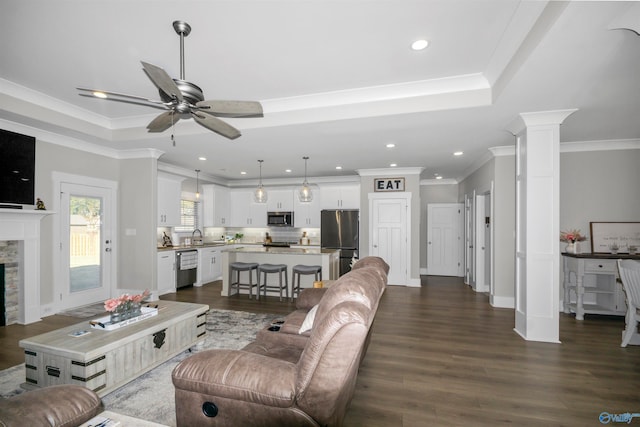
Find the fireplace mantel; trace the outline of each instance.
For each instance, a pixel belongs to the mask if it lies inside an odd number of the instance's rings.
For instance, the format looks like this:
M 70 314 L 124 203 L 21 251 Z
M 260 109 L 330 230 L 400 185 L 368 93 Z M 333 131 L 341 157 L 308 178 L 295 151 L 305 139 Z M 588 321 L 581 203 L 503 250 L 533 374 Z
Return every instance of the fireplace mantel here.
M 41 320 L 40 313 L 40 223 L 42 218 L 56 212 L 42 210 L 8 209 L 4 208 L 0 210 L 0 241 L 20 241 L 22 248 L 20 255 L 20 306 L 18 323 L 27 324 Z

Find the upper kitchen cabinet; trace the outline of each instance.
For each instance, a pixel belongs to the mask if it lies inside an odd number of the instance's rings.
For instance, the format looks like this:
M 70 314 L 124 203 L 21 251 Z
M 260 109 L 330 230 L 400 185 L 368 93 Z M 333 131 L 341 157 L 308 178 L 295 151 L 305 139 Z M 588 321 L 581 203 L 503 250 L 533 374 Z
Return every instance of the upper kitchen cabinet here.
M 290 190 L 268 190 L 267 195 L 267 211 L 271 212 L 276 211 L 282 211 L 289 212 L 294 210 L 294 194 L 293 190 L 289 189 Z
M 300 202 L 296 196 L 294 199 L 294 227 L 299 228 L 319 228 L 321 223 L 320 206 L 320 202 L 318 197 L 314 197 L 311 202 Z
M 179 226 L 181 222 L 180 208 L 181 192 L 181 183 L 185 178 L 169 174 L 158 172 L 157 183 L 157 193 L 158 191 L 157 204 L 158 226 Z
M 231 227 L 267 227 L 267 204 L 261 203 L 255 203 L 253 199 L 253 191 L 243 190 L 235 190 L 230 192 L 231 206 Z
M 203 194 L 202 198 L 203 204 L 203 227 L 223 227 L 230 226 L 230 192 L 228 188 L 212 184 L 210 185 L 203 185 Z
M 342 184 L 340 185 L 328 185 L 320 187 L 320 209 L 360 209 L 360 188 L 359 184 Z

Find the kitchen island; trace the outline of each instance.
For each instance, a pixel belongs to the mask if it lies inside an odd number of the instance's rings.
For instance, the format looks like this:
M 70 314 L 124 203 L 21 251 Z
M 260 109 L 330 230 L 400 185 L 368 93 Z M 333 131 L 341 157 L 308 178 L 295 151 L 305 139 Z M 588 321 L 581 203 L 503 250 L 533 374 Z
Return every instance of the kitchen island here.
M 235 262 L 251 262 L 261 264 L 287 264 L 289 294 L 291 297 L 292 287 L 292 267 L 298 264 L 311 265 L 322 265 L 322 280 L 336 280 L 339 276 L 339 264 L 340 250 L 336 249 L 268 247 L 256 246 L 240 246 L 222 251 L 223 269 L 223 279 L 222 296 L 230 296 L 229 281 L 229 264 Z M 302 276 L 301 287 L 312 287 L 313 276 Z M 267 274 L 268 284 L 277 283 L 278 274 Z M 242 281 L 247 281 L 248 273 L 242 272 Z M 249 292 L 242 289 L 242 293 Z M 255 281 L 255 271 L 253 275 Z

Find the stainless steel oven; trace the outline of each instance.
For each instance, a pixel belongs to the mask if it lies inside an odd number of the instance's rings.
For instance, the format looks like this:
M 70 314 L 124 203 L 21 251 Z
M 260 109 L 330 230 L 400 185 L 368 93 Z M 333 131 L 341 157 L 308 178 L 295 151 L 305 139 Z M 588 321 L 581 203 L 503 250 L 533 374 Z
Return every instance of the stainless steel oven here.
M 176 252 L 176 287 L 179 288 L 194 284 L 197 280 L 198 250 L 181 250 Z
M 293 227 L 293 212 L 275 212 L 267 212 L 267 226 L 284 227 Z

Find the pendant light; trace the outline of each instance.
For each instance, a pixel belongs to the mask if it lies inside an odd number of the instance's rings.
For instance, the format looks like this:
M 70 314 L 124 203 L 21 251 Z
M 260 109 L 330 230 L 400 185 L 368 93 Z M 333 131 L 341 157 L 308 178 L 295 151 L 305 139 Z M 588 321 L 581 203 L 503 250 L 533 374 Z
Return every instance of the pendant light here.
M 260 178 L 258 188 L 255 190 L 254 195 L 254 201 L 257 203 L 266 203 L 267 201 L 267 193 L 263 186 L 261 173 L 263 160 L 258 160 L 260 168 Z
M 200 169 L 196 169 L 196 191 L 195 196 L 198 201 L 200 197 L 199 186 L 199 175 Z
M 306 156 L 302 158 L 305 160 L 305 170 L 304 181 L 298 193 L 298 197 L 300 202 L 311 202 L 313 198 L 312 190 L 307 180 L 307 160 L 310 158 Z

